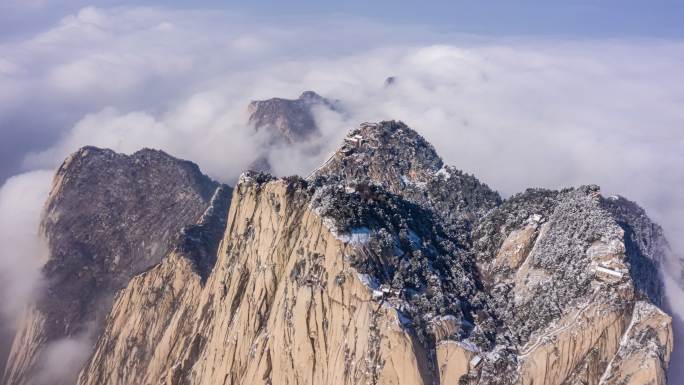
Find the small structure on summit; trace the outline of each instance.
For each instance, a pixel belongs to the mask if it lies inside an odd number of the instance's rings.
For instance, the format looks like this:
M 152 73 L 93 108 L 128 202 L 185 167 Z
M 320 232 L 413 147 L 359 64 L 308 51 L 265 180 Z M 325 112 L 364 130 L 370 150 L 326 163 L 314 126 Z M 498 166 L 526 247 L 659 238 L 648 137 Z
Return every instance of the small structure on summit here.
M 364 143 L 364 138 L 361 134 L 357 134 L 352 136 L 344 138 L 345 142 L 350 144 L 358 148 Z
M 608 266 L 601 264 L 602 265 L 595 266 L 593 270 L 596 274 L 597 278 L 603 280 L 614 281 L 618 281 L 622 279 L 624 275 L 624 273 L 618 270 L 611 268 Z

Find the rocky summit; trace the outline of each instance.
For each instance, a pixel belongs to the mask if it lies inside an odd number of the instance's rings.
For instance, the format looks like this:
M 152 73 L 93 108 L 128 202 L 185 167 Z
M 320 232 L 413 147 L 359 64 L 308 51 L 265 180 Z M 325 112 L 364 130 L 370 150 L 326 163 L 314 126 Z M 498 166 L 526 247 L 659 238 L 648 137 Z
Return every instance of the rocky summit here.
M 272 165 L 269 159 L 269 148 L 286 146 L 290 151 L 302 151 L 309 156 L 320 153 L 322 145 L 317 141 L 322 138 L 320 128 L 316 121 L 315 114 L 318 108 L 339 114 L 343 113 L 340 101 L 326 99 L 313 91 L 305 91 L 296 99 L 273 98 L 253 101 L 248 105 L 248 112 L 249 116 L 248 125 L 258 132 L 262 134 L 265 141 L 261 150 L 249 164 L 247 169 L 262 172 L 272 172 Z
M 7 385 L 37 383 L 32 378 L 45 364 L 44 350 L 46 346 L 71 338 L 97 336 L 104 327 L 115 293 L 126 286 L 132 277 L 155 265 L 175 247 L 182 247 L 186 244 L 177 240 L 184 231 L 194 231 L 192 227 L 213 202 L 223 198 L 221 220 L 227 210 L 230 192 L 203 174 L 195 164 L 174 158 L 160 151 L 145 149 L 129 156 L 93 147 L 85 147 L 68 157 L 56 173 L 51 192 L 45 205 L 40 231 L 49 248 L 49 255 L 43 271 L 47 287 L 37 301 L 27 312 L 21 328 L 15 337 L 4 378 Z M 197 268 L 202 271 L 204 262 L 200 261 Z
M 291 144 L 297 141 L 306 139 L 319 134 L 319 129 L 314 118 L 314 108 L 320 107 L 335 111 L 339 109 L 339 102 L 329 100 L 312 91 L 305 91 L 296 99 L 273 98 L 265 100 L 252 101 L 248 106 L 249 118 L 249 124 L 256 130 L 270 130 L 272 142 L 285 142 Z
M 41 346 L 84 329 L 87 320 L 96 320 L 90 332 L 91 348 L 75 382 L 80 385 L 181 384 L 214 385 L 242 384 L 419 385 L 514 384 L 518 385 L 664 384 L 673 342 L 671 319 L 662 309 L 664 287 L 657 270 L 668 247 L 662 231 L 637 204 L 619 196 L 604 197 L 595 185 L 560 190 L 530 189 L 505 199 L 477 178 L 445 164 L 428 141 L 402 122 L 365 123 L 350 132 L 334 154 L 308 176 L 279 178 L 261 172 L 245 172 L 232 189 L 209 180 L 193 165 L 147 149 L 131 156 L 85 147 L 70 157 L 58 171 L 45 211 L 42 229 L 52 256 L 45 267 L 51 290 L 29 312 L 25 330 L 17 335 L 5 377 L 9 385 L 30 384 Z

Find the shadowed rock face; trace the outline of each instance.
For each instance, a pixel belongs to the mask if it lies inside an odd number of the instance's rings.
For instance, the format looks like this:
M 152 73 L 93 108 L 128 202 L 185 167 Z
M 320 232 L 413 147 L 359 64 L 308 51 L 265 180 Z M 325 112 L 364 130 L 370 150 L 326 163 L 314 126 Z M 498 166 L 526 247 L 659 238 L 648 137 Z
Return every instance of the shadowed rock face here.
M 157 263 L 170 249 L 172 240 L 184 226 L 194 223 L 206 208 L 218 184 L 202 174 L 197 166 L 192 163 L 175 159 L 162 152 L 154 150 L 142 150 L 130 156 L 88 147 L 72 155 L 58 171 L 53 189 L 46 206 L 41 228 L 50 248 L 50 257 L 44 268 L 45 277 L 51 283 L 48 293 L 39 303 L 39 309 L 56 316 L 48 334 L 70 334 L 79 322 L 73 322 L 73 317 L 92 318 L 96 303 L 101 299 L 100 293 L 106 297 L 127 283 L 131 276 Z M 94 295 L 83 296 L 86 292 Z
M 146 149 L 129 156 L 93 147 L 85 147 L 70 156 L 57 171 L 42 219 L 41 232 L 49 245 L 49 258 L 43 269 L 47 287 L 33 307 L 16 337 L 6 374 L 7 384 L 25 384 L 38 367 L 42 348 L 53 341 L 87 333 L 97 338 L 116 291 L 125 287 L 131 277 L 156 264 L 174 247 L 189 248 L 194 240 L 188 240 L 201 230 L 193 226 L 212 203 L 218 205 L 217 210 L 226 213 L 230 188 L 220 186 L 202 173 L 195 164 L 174 158 L 160 151 Z M 197 268 L 206 273 L 213 265 L 216 246 L 201 238 L 207 252 L 197 253 Z M 210 214 L 198 227 L 217 226 Z M 182 228 L 187 236 L 179 238 Z M 219 226 L 218 232 L 223 233 L 223 227 Z M 218 214 L 223 221 L 225 214 Z
M 658 266 L 665 241 L 660 228 L 649 220 L 638 206 L 622 198 L 604 198 L 596 185 L 555 191 L 533 188 L 505 200 L 474 177 L 445 165 L 423 137 L 400 122 L 381 122 L 354 129 L 336 153 L 306 180 L 296 177 L 277 179 L 262 173 L 244 173 L 235 189 L 214 268 L 207 274 L 196 267 L 191 249 L 175 248 L 161 263 L 134 278 L 118 296 L 94 352 L 79 376 L 79 385 L 158 383 L 169 384 L 400 384 L 404 385 L 465 384 L 577 385 L 582 384 L 664 384 L 672 343 L 671 318 L 657 307 L 662 288 L 652 270 Z M 636 362 L 642 362 L 648 370 L 634 372 Z
M 317 107 L 327 108 L 331 110 L 338 110 L 337 103 L 324 98 L 312 91 L 306 91 L 296 99 L 273 98 L 259 101 L 252 101 L 248 108 L 250 114 L 249 123 L 257 130 L 270 130 L 273 143 L 283 142 L 289 144 L 309 139 L 320 134 L 314 118 L 313 109 Z

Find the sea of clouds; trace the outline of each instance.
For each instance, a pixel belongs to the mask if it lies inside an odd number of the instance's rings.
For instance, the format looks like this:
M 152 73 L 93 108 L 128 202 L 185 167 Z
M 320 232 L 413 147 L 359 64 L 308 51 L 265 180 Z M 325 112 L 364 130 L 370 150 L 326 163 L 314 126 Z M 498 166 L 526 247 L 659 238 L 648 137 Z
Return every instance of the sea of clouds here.
M 665 229 L 674 250 L 666 269 L 666 286 L 679 333 L 683 334 L 684 292 L 676 255 L 684 255 L 684 82 L 684 42 L 668 40 L 603 40 L 556 38 L 489 38 L 438 33 L 422 27 L 380 24 L 353 18 L 267 20 L 228 12 L 129 7 L 109 8 L 87 7 L 32 36 L 0 43 L 0 182 L 0 292 L 3 316 L 12 326 L 26 304 L 40 289 L 40 267 L 46 252 L 37 235 L 42 205 L 49 190 L 53 171 L 68 154 L 87 144 L 129 153 L 144 147 L 160 148 L 175 156 L 195 161 L 211 177 L 232 184 L 258 153 L 267 152 L 277 175 L 307 174 L 333 151 L 349 129 L 366 120 L 401 119 L 432 142 L 445 161 L 475 175 L 506 196 L 533 186 L 555 188 L 593 183 L 601 185 L 605 195 L 618 193 L 638 202 Z M 308 88 L 343 103 L 344 115 L 318 109 L 316 117 L 323 136 L 315 140 L 324 150 L 312 153 L 308 142 L 289 147 L 267 147 L 269 141 L 246 126 L 248 101 L 276 96 L 294 98 Z M 44 376 L 65 376 L 59 352 L 89 345 L 80 341 L 62 341 L 45 355 Z M 684 347 L 676 348 L 673 362 L 684 362 Z M 388 75 L 398 79 L 389 88 L 382 85 Z M 684 372 L 672 372 L 671 379 L 684 378 Z

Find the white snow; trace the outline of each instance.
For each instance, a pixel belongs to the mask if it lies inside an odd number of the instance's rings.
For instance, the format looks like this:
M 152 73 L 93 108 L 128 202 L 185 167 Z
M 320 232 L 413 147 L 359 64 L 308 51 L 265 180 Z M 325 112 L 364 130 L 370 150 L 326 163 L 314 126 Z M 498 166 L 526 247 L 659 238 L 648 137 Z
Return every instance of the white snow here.
M 480 350 L 475 344 L 470 341 L 466 340 L 461 341 L 457 342 L 459 345 L 460 346 L 466 350 L 473 352 L 480 352 Z
M 335 236 L 340 240 L 346 243 L 357 245 L 362 245 L 366 244 L 370 241 L 371 231 L 368 227 L 360 227 L 351 229 L 350 233 L 346 234 L 340 234 Z
M 451 175 L 451 174 L 447 168 L 445 167 L 447 166 L 443 166 L 442 168 L 435 173 L 435 175 L 440 176 L 440 175 L 444 177 L 445 181 L 446 180 L 450 179 Z
M 375 291 L 379 288 L 380 284 L 374 278 L 367 274 L 359 273 L 357 271 L 357 275 L 360 281 L 367 287 Z
M 428 183 L 424 182 L 414 181 L 410 179 L 406 176 L 405 175 L 401 175 L 401 179 L 405 186 L 406 185 L 411 185 L 421 189 L 426 187 Z
M 248 183 L 252 181 L 253 179 L 249 176 L 247 172 L 243 172 L 239 177 L 238 181 L 238 185 Z
M 473 367 L 473 368 L 478 366 L 482 360 L 482 358 L 478 355 L 474 357 L 473 357 L 470 362 L 470 366 Z
M 529 220 L 533 222 L 538 223 L 542 220 L 542 215 L 538 214 L 532 214 L 529 219 Z

